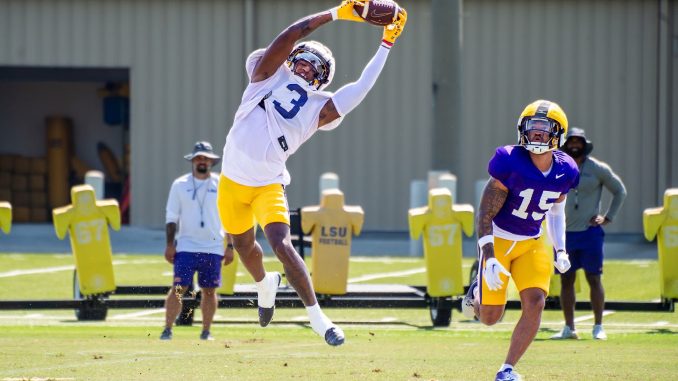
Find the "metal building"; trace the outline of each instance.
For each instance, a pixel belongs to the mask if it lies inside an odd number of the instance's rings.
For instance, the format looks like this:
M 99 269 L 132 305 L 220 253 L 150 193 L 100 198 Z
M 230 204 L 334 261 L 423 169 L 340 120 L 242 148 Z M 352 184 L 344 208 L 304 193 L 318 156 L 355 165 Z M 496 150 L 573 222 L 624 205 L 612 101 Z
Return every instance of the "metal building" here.
M 678 137 L 673 118 L 676 57 L 675 2 L 666 0 L 599 1 L 581 0 L 400 0 L 410 13 L 406 30 L 394 49 L 376 85 L 363 103 L 335 131 L 318 133 L 287 163 L 293 178 L 288 194 L 291 207 L 318 203 L 318 176 L 327 171 L 337 172 L 348 204 L 360 204 L 365 209 L 367 230 L 406 230 L 410 181 L 425 178 L 428 169 L 449 169 L 459 177 L 459 202 L 474 203 L 474 182 L 486 177 L 485 166 L 495 147 L 516 141 L 515 122 L 522 107 L 536 98 L 556 99 L 568 114 L 571 124 L 585 128 L 596 146 L 594 155 L 608 162 L 624 179 L 630 196 L 610 231 L 640 233 L 642 209 L 659 204 L 664 188 L 678 185 Z M 210 140 L 220 150 L 245 84 L 244 59 L 251 50 L 267 45 L 280 30 L 302 16 L 329 8 L 337 2 L 292 0 L 103 0 L 0 0 L 0 110 L 6 110 L 18 86 L 13 74 L 22 68 L 94 70 L 127 75 L 131 91 L 131 224 L 160 227 L 164 222 L 164 207 L 171 180 L 191 168 L 182 158 L 196 140 Z M 310 37 L 327 43 L 337 59 L 337 74 L 329 91 L 357 78 L 379 44 L 382 31 L 370 25 L 336 22 L 322 27 Z M 0 139 L 0 152 L 20 153 L 34 143 L 25 139 Z M 0 119 L 0 136 L 14 136 L 18 127 Z

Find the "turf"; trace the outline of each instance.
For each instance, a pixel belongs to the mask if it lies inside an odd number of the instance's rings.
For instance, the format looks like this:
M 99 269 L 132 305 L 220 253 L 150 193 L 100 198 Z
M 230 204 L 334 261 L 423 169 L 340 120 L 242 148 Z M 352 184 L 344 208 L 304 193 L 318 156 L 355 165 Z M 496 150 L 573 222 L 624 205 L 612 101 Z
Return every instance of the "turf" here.
M 0 377 L 25 379 L 40 378 L 87 380 L 163 380 L 172 379 L 195 380 L 443 380 L 465 380 L 492 379 L 497 366 L 502 362 L 509 338 L 509 332 L 488 330 L 478 331 L 456 330 L 406 329 L 390 327 L 349 327 L 346 345 L 336 348 L 327 346 L 307 329 L 291 328 L 279 325 L 263 329 L 246 326 L 219 326 L 214 333 L 220 338 L 212 342 L 202 342 L 197 339 L 198 327 L 176 329 L 173 341 L 163 342 L 157 339 L 158 330 L 147 327 L 117 327 L 101 326 L 17 326 L 5 331 L 0 339 L 3 350 L 0 354 Z M 560 342 L 545 340 L 546 335 L 541 333 L 521 362 L 519 369 L 530 380 L 670 380 L 675 378 L 675 360 L 678 356 L 675 334 L 626 333 L 604 343 L 587 340 Z
M 163 322 L 164 310 L 109 310 L 108 320 L 101 322 L 77 322 L 71 310 L 48 310 L 0 311 L 0 379 L 147 380 L 281 380 L 466 380 L 491 379 L 504 358 L 519 311 L 509 310 L 498 325 L 489 328 L 465 319 L 454 310 L 451 327 L 433 329 L 426 309 L 327 309 L 326 313 L 343 327 L 347 335 L 346 345 L 336 348 L 329 347 L 308 328 L 305 310 L 279 308 L 270 327 L 258 328 L 255 309 L 221 309 L 217 313 L 212 331 L 217 340 L 212 342 L 198 341 L 200 316 L 197 311 L 194 327 L 175 327 L 173 341 L 158 341 Z M 591 311 L 576 311 L 577 325 L 583 340 L 565 342 L 548 340 L 562 325 L 562 314 L 558 311 L 545 311 L 539 335 L 519 364 L 518 369 L 528 380 L 674 380 L 678 363 L 678 313 L 607 312 L 605 324 L 610 340 L 603 342 L 591 340 Z M 0 254 L 0 300 L 19 299 L 64 299 L 72 296 L 72 257 L 65 255 Z M 605 264 L 604 282 L 609 300 L 655 300 L 660 296 L 656 261 L 610 261 Z M 117 285 L 166 285 L 171 281 L 171 267 L 160 255 L 115 255 L 114 259 Z M 349 279 L 371 274 L 395 273 L 425 267 L 421 258 L 351 258 Z M 425 273 L 377 278 L 362 283 L 425 284 Z M 588 300 L 586 282 L 582 281 L 578 300 Z M 265 264 L 269 270 L 281 268 L 276 260 L 268 258 Z M 236 283 L 252 283 L 248 274 L 238 274 Z M 467 278 L 471 261 L 464 261 L 464 273 Z M 517 298 L 515 290 L 511 289 L 509 298 Z M 41 271 L 22 275 L 16 271 Z

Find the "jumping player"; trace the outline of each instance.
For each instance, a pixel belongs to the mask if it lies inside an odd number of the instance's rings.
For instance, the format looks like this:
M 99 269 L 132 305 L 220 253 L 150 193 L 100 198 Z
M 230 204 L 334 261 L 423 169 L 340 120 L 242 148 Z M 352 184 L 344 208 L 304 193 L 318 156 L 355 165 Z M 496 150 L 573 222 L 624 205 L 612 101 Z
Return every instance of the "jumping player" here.
M 571 157 L 558 150 L 565 140 L 568 124 L 564 111 L 556 103 L 539 99 L 525 107 L 518 120 L 518 145 L 498 147 L 488 166 L 490 178 L 484 189 L 480 204 L 477 225 L 480 270 L 462 303 L 463 313 L 470 318 L 476 317 L 484 324 L 493 326 L 502 316 L 505 310 L 508 276 L 512 277 L 520 294 L 522 314 L 513 332 L 509 349 L 505 361 L 496 375 L 495 381 L 521 380 L 521 376 L 515 372 L 514 367 L 535 337 L 539 327 L 554 261 L 554 254 L 540 241 L 542 221 L 546 218 L 547 230 L 556 251 L 555 266 L 562 274 L 569 269 L 570 263 L 565 248 L 565 202 L 567 192 L 578 185 L 579 173 L 577 165 Z
M 341 345 L 344 341 L 344 332 L 329 320 L 319 307 L 305 264 L 291 244 L 289 212 L 284 187 L 290 183 L 290 176 L 284 163 L 307 140 L 318 130 L 332 130 L 339 125 L 343 117 L 360 103 L 375 83 L 386 61 L 390 49 L 402 32 L 406 22 L 406 13 L 402 10 L 393 24 L 384 27 L 382 40 L 376 53 L 364 69 L 358 80 L 342 87 L 334 93 L 321 91 L 332 81 L 336 68 L 334 57 L 327 47 L 316 41 L 297 42 L 321 26 L 334 20 L 363 21 L 354 10 L 355 0 L 344 0 L 339 6 L 301 19 L 283 30 L 266 49 L 255 50 L 246 60 L 246 70 L 250 81 L 244 92 L 232 126 L 226 138 L 218 195 L 218 207 L 224 229 L 232 234 L 234 245 L 243 263 L 256 282 L 258 291 L 259 322 L 261 326 L 267 326 L 273 316 L 276 292 L 281 278 L 279 273 L 265 271 L 262 261 L 262 249 L 255 239 L 254 220 L 263 226 L 266 237 L 277 258 L 282 262 L 286 276 L 307 308 L 312 329 L 330 345 Z

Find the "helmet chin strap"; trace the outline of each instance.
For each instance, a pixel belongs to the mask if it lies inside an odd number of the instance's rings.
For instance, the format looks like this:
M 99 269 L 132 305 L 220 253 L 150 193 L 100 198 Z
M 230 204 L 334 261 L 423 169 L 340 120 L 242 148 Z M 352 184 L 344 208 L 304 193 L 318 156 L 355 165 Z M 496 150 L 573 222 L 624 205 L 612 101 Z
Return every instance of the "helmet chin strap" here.
M 525 145 L 525 148 L 529 151 L 536 154 L 543 154 L 553 149 L 551 148 L 550 148 L 548 144 L 537 144 L 529 143 Z
M 293 72 L 294 79 L 299 85 L 308 90 L 312 91 L 316 91 L 318 90 L 313 84 L 314 79 L 310 82 L 301 76 Z
M 555 149 L 555 147 L 552 147 L 550 143 L 554 138 L 549 139 L 549 141 L 545 142 L 534 143 L 525 138 L 526 142 L 527 143 L 523 146 L 529 151 L 536 154 L 542 154 Z

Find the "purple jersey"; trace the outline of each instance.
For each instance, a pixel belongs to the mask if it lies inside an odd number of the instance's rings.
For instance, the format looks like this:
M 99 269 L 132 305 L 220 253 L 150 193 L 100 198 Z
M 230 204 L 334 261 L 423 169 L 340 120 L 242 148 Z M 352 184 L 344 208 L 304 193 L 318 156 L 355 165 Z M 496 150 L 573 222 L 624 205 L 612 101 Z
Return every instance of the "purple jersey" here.
M 523 146 L 504 146 L 498 148 L 489 163 L 488 168 L 489 174 L 508 188 L 508 196 L 503 206 L 493 220 L 498 227 L 513 234 L 533 237 L 539 235 L 541 225 L 546 213 L 552 206 L 556 199 L 578 185 L 579 179 L 579 171 L 576 162 L 568 155 L 560 151 L 553 151 L 553 163 L 550 173 L 546 176 L 533 164 L 528 151 Z

